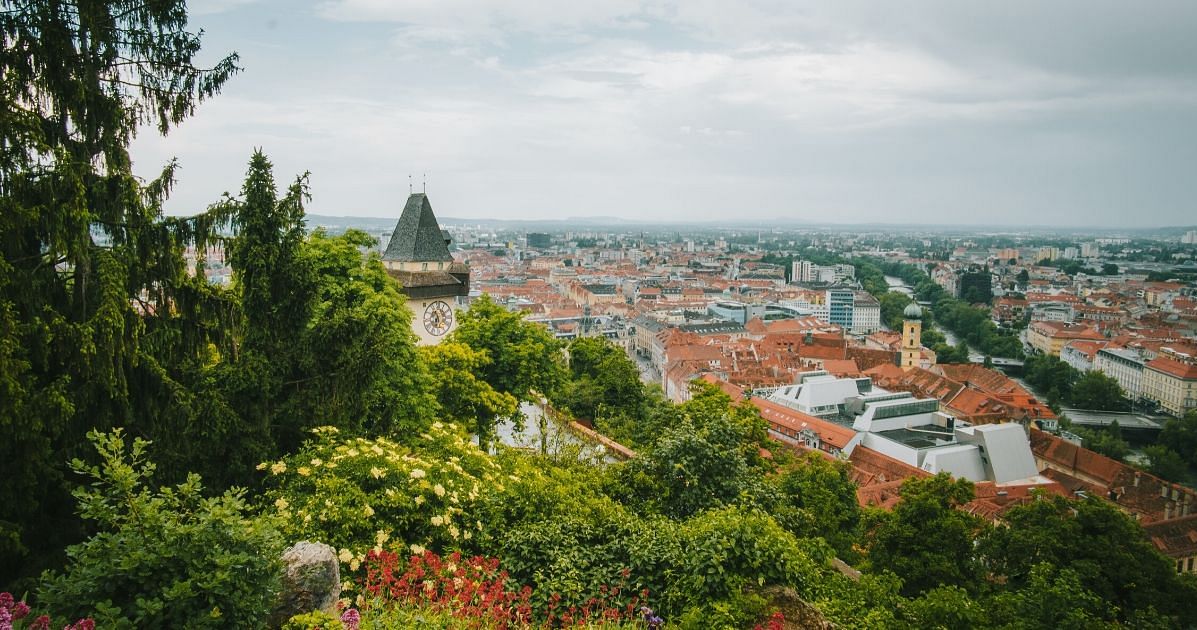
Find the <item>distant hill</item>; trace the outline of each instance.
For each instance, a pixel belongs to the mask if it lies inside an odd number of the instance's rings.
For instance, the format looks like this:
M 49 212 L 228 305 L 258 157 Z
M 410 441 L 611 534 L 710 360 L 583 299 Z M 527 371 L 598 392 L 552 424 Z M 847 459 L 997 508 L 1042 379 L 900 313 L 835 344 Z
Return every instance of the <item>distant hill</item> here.
M 498 229 L 557 232 L 571 230 L 628 229 L 645 230 L 661 229 L 672 230 L 687 227 L 705 230 L 718 229 L 772 230 L 777 229 L 813 229 L 900 232 L 973 233 L 1028 233 L 1165 238 L 1176 238 L 1197 226 L 1144 227 L 1140 228 L 1067 227 L 1046 225 L 1021 226 L 977 224 L 973 225 L 885 223 L 849 223 L 817 222 L 794 218 L 693 221 L 649 221 L 607 216 L 577 217 L 552 219 L 458 218 L 459 217 L 438 217 L 442 227 L 463 226 L 480 226 Z M 344 217 L 310 214 L 307 218 L 309 228 L 323 227 L 335 232 L 354 227 L 372 233 L 392 231 L 399 217 Z

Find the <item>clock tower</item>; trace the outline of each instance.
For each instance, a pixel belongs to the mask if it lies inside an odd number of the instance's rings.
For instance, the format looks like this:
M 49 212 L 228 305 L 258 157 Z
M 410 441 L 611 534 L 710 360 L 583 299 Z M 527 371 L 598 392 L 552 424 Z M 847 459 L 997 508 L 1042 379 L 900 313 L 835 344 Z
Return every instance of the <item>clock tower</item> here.
M 469 291 L 469 267 L 463 263 L 454 261 L 448 247 L 451 240 L 446 232 L 441 230 L 426 195 L 422 193 L 410 194 L 381 260 L 389 275 L 397 280 L 412 312 L 412 326 L 420 345 L 432 345 L 438 343 L 457 326 L 457 307 L 463 306 Z

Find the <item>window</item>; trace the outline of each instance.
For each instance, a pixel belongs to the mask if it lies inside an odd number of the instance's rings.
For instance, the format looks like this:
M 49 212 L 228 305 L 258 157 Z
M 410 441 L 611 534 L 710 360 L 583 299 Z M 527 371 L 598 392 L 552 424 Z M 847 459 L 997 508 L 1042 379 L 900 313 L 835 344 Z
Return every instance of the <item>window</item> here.
M 429 263 L 426 262 L 422 263 L 422 269 L 423 271 L 427 271 L 428 269 L 428 264 Z

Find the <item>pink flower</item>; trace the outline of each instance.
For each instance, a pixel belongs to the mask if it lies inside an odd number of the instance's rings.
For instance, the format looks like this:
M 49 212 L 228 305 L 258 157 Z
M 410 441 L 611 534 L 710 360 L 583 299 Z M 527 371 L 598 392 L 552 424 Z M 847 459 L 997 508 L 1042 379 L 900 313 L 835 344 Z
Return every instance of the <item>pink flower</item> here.
M 355 609 L 349 608 L 342 614 L 340 619 L 347 630 L 358 630 L 360 622 L 360 613 Z
M 28 626 L 28 630 L 49 630 L 50 624 L 50 620 L 49 616 L 43 614 L 38 617 Z

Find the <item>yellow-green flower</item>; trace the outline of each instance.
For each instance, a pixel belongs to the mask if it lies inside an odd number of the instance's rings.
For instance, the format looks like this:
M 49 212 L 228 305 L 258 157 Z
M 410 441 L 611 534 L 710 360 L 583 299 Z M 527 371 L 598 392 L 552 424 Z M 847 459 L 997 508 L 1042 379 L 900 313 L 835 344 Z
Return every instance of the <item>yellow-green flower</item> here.
M 370 506 L 366 504 L 363 511 L 366 517 L 372 517 L 375 513 L 374 509 Z
M 425 470 L 417 468 L 411 471 L 410 476 L 413 479 L 420 479 L 426 476 Z
M 374 478 L 378 479 L 382 478 L 385 474 L 385 470 L 377 467 L 373 467 L 370 469 L 370 473 Z
M 277 509 L 281 511 L 288 509 L 289 503 L 285 499 L 281 497 L 275 501 L 274 504 Z
M 299 475 L 304 476 L 309 476 L 311 472 L 310 468 L 301 466 L 296 471 Z
M 440 484 L 438 482 L 433 488 L 434 493 L 439 497 L 443 497 L 446 492 L 445 488 Z
M 353 560 L 354 557 L 352 552 L 348 548 L 344 548 L 339 552 L 338 559 L 343 563 L 348 563 Z
M 286 464 L 282 460 L 271 465 L 270 469 L 273 474 L 280 474 L 286 471 Z

